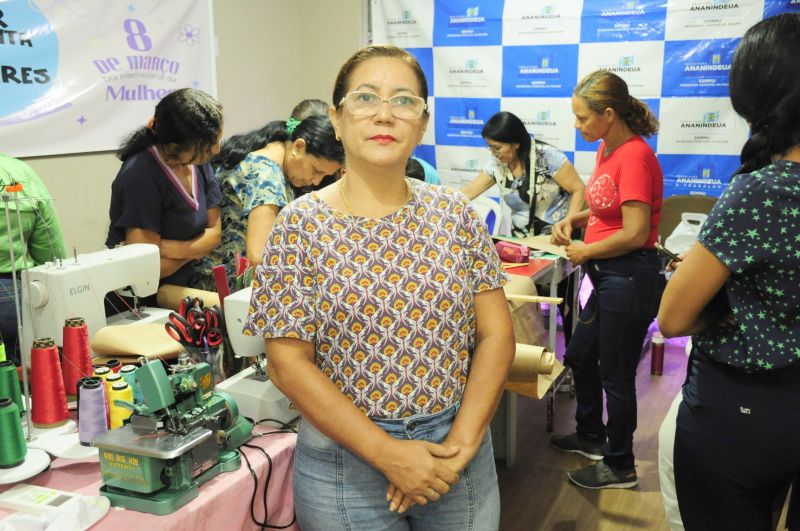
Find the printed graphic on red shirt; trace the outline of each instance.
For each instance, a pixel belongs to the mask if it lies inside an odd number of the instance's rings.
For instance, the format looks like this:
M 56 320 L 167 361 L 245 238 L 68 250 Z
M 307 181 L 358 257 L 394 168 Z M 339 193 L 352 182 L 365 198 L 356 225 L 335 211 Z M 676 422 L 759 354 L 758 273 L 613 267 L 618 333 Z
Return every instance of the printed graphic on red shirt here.
M 596 223 L 598 219 L 595 213 L 601 211 L 617 206 L 619 197 L 618 189 L 612 178 L 606 173 L 593 179 L 590 183 L 588 194 L 589 202 L 591 213 L 589 221 L 590 225 Z

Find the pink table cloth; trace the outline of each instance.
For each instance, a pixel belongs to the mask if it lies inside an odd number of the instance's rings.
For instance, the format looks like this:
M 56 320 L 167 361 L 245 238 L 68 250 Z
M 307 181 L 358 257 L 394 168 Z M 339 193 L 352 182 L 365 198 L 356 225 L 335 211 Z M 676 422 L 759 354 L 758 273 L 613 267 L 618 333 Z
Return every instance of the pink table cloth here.
M 250 504 L 254 483 L 243 457 L 239 470 L 218 475 L 200 487 L 199 496 L 172 514 L 160 516 L 112 507 L 107 515 L 91 528 L 92 531 L 146 531 L 150 530 L 169 531 L 196 530 L 257 530 L 262 528 L 254 523 L 250 515 Z M 292 433 L 277 433 L 254 438 L 249 444 L 260 446 L 272 457 L 272 471 L 267 493 L 268 524 L 281 526 L 291 523 L 294 514 L 293 495 L 293 463 L 296 435 Z M 52 461 L 50 469 L 24 482 L 31 484 L 88 495 L 97 495 L 102 484 L 98 462 L 90 460 L 70 460 L 58 458 Z M 269 464 L 263 453 L 251 448 L 240 448 L 250 460 L 252 466 L 258 477 L 258 489 L 255 500 L 255 516 L 262 522 L 264 517 L 263 492 Z M 274 431 L 273 428 L 258 426 L 255 434 Z M 5 518 L 11 511 L 0 508 L 0 519 Z M 296 523 L 289 530 L 300 531 Z M 0 493 L 11 486 L 0 486 Z

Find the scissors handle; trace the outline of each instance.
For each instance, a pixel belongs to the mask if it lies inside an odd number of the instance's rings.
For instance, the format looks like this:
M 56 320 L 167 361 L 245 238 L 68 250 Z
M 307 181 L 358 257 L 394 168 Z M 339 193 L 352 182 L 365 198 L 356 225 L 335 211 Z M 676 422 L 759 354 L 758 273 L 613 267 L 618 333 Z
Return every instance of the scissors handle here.
M 165 329 L 167 333 L 171 338 L 185 346 L 192 343 L 192 338 L 188 336 L 188 331 L 184 328 L 175 324 L 172 322 L 166 322 L 165 325 Z

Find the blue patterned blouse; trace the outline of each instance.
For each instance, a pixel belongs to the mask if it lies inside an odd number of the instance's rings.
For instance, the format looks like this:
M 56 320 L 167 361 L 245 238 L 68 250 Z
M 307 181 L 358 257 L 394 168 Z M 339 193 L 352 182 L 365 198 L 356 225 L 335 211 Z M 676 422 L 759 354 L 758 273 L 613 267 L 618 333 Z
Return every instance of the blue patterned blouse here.
M 202 260 L 203 265 L 195 269 L 202 271 L 202 278 L 198 278 L 192 287 L 216 291 L 211 267 L 224 263 L 229 281 L 232 286 L 235 269 L 235 253 L 240 252 L 244 257 L 246 249 L 247 218 L 256 207 L 264 205 L 276 205 L 279 210 L 294 199 L 294 193 L 287 179 L 278 164 L 270 158 L 250 153 L 236 166 L 230 170 L 218 169 L 217 174 L 223 197 L 220 205 L 222 225 L 222 239 L 219 247 Z

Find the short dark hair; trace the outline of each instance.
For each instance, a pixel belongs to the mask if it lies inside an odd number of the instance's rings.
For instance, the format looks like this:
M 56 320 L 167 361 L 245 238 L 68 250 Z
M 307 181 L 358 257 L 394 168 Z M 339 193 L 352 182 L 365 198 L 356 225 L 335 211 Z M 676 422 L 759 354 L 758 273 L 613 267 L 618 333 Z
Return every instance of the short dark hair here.
M 781 155 L 794 146 L 800 144 L 800 66 L 797 55 L 800 48 L 800 13 L 785 13 L 762 20 L 746 31 L 735 53 L 730 72 L 730 95 L 733 109 L 750 123 L 751 135 L 744 145 L 740 157 L 742 165 L 736 173 L 752 172 L 769 164 L 774 155 Z
M 405 175 L 408 177 L 419 180 L 425 181 L 425 173 L 424 169 L 422 165 L 419 161 L 412 157 L 408 159 L 406 166 Z
M 423 70 L 416 58 L 409 52 L 399 47 L 391 45 L 370 45 L 356 51 L 341 67 L 335 80 L 332 98 L 333 105 L 338 109 L 342 100 L 347 93 L 352 72 L 360 64 L 370 59 L 380 57 L 390 57 L 400 59 L 410 66 L 414 72 L 419 84 L 419 94 L 427 103 L 428 91 L 427 80 Z M 428 114 L 427 107 L 424 113 Z
M 116 154 L 123 162 L 135 154 L 153 145 L 160 146 L 175 145 L 174 153 L 165 153 L 170 156 L 174 156 L 183 151 L 194 149 L 195 155 L 209 151 L 217 143 L 223 124 L 222 106 L 216 99 L 202 91 L 190 88 L 182 88 L 165 96 L 156 104 L 152 127 L 141 127 L 124 140 Z

